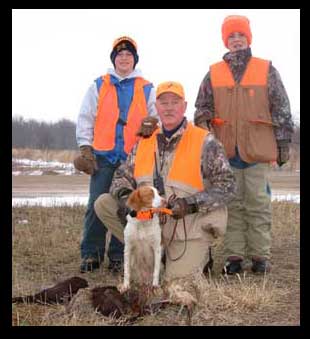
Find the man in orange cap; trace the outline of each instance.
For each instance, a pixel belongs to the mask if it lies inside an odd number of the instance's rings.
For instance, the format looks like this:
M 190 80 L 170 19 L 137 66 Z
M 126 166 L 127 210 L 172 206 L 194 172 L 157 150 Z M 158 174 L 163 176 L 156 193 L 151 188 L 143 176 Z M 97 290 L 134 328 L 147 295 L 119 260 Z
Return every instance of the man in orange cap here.
M 196 111 L 194 116 L 195 124 L 200 127 L 212 129 L 215 135 L 223 144 L 236 178 L 238 187 L 237 196 L 228 206 L 228 223 L 224 241 L 224 254 L 227 259 L 222 273 L 230 274 L 239 273 L 247 266 L 246 260 L 250 259 L 250 266 L 253 272 L 262 273 L 270 270 L 271 226 L 271 193 L 267 178 L 270 163 L 276 161 L 280 167 L 289 160 L 289 145 L 293 131 L 293 125 L 288 97 L 278 72 L 270 61 L 253 57 L 251 51 L 252 35 L 248 18 L 237 15 L 227 16 L 222 25 L 222 37 L 225 47 L 229 49 L 221 62 L 211 65 L 210 70 L 201 83 L 195 105 Z
M 114 41 L 110 57 L 114 67 L 109 69 L 106 75 L 98 77 L 90 86 L 84 98 L 78 117 L 76 131 L 77 143 L 80 149 L 80 154 L 74 161 L 75 167 L 79 170 L 91 175 L 90 182 L 90 195 L 84 222 L 83 238 L 81 242 L 81 253 L 82 261 L 80 269 L 81 273 L 96 270 L 104 259 L 106 233 L 107 229 L 97 217 L 94 211 L 94 203 L 99 195 L 109 191 L 114 172 L 121 163 L 125 161 L 133 146 L 140 136 L 149 136 L 157 125 L 155 102 L 155 90 L 152 84 L 143 78 L 140 70 L 134 69 L 139 60 L 136 41 L 127 36 L 122 36 Z M 123 245 L 112 235 L 108 252 L 110 270 L 117 271 L 121 266 L 123 258 Z
M 202 272 L 208 260 L 208 250 L 214 238 L 224 234 L 226 228 L 227 212 L 225 204 L 233 198 L 235 193 L 235 180 L 222 146 L 211 134 L 187 121 L 185 114 L 187 105 L 182 85 L 174 81 L 169 81 L 158 85 L 156 93 L 156 107 L 162 126 L 156 130 L 150 138 L 143 138 L 135 146 L 125 162 L 116 170 L 109 194 L 102 194 L 95 202 L 95 212 L 101 220 L 120 241 L 124 241 L 124 228 L 117 212 L 121 208 L 130 213 L 124 206 L 128 196 L 135 188 L 144 185 L 155 186 L 168 203 L 168 207 L 172 210 L 173 216 L 167 215 L 167 219 L 163 227 L 163 240 L 166 252 L 166 265 L 165 276 L 168 280 Z

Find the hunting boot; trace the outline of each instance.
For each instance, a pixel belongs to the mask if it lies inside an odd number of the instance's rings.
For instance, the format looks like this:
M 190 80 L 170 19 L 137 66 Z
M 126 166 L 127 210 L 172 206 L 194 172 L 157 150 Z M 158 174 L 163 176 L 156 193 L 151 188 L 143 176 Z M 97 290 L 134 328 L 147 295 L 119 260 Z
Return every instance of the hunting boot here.
M 238 273 L 242 273 L 243 272 L 242 263 L 243 259 L 239 257 L 235 256 L 230 256 L 232 257 L 228 257 L 226 262 L 222 271 L 222 274 L 226 274 L 231 275 Z
M 271 265 L 269 261 L 265 258 L 257 257 L 253 257 L 252 260 L 252 267 L 251 269 L 253 273 L 265 273 L 270 272 L 271 268 Z

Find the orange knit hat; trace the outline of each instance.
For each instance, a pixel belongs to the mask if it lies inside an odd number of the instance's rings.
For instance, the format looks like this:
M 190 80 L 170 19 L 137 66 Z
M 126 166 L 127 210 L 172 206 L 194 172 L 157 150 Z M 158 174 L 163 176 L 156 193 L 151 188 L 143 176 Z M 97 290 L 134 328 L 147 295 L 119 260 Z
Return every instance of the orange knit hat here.
M 228 38 L 230 34 L 235 32 L 239 32 L 245 35 L 247 39 L 248 45 L 250 45 L 252 41 L 252 36 L 250 27 L 250 23 L 248 18 L 244 16 L 234 15 L 230 15 L 225 18 L 222 25 L 222 38 L 225 46 L 228 48 Z

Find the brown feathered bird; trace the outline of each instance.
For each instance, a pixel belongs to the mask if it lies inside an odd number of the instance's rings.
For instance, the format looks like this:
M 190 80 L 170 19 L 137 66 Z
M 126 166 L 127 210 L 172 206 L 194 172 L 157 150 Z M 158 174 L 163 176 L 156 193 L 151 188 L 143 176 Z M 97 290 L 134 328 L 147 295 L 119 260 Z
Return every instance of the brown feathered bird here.
M 142 289 L 138 290 L 134 290 L 132 289 L 123 294 L 120 293 L 116 286 L 105 286 L 101 287 L 96 287 L 91 290 L 92 294 L 91 295 L 92 306 L 99 312 L 105 316 L 112 316 L 116 318 L 120 318 L 121 316 L 125 316 L 127 323 L 132 323 L 140 317 L 144 315 L 150 314 L 157 311 L 161 308 L 166 306 L 167 302 L 163 301 L 158 302 L 153 305 L 148 303 L 148 297 Z
M 123 315 L 127 314 L 131 312 L 131 306 L 127 300 L 124 295 L 121 294 L 115 286 L 106 286 L 102 287 L 96 287 L 92 289 L 92 304 L 95 309 L 105 316 L 113 315 L 116 319 Z
M 21 302 L 29 303 L 52 304 L 59 303 L 63 303 L 70 300 L 74 294 L 76 294 L 80 288 L 84 288 L 88 287 L 88 283 L 85 279 L 78 277 L 73 277 L 58 283 L 54 286 L 50 288 L 45 289 L 33 295 L 24 296 L 20 297 L 12 297 L 12 303 L 23 303 Z

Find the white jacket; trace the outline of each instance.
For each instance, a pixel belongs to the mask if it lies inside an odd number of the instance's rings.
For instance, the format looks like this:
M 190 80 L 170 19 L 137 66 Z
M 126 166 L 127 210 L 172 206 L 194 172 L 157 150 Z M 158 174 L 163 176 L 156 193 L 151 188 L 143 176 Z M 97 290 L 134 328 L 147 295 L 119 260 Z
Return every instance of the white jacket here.
M 84 97 L 78 117 L 77 121 L 76 132 L 76 138 L 78 146 L 87 145 L 92 145 L 93 141 L 94 127 L 96 117 L 98 100 L 98 92 L 95 80 L 89 88 Z M 157 113 L 155 105 L 156 97 L 155 88 L 153 87 L 150 92 L 149 98 L 147 104 L 147 109 L 150 116 L 157 116 Z M 115 72 L 115 69 L 109 67 L 107 73 L 116 77 L 120 81 L 129 78 L 142 77 L 142 73 L 140 70 L 136 69 L 126 77 L 122 77 Z

